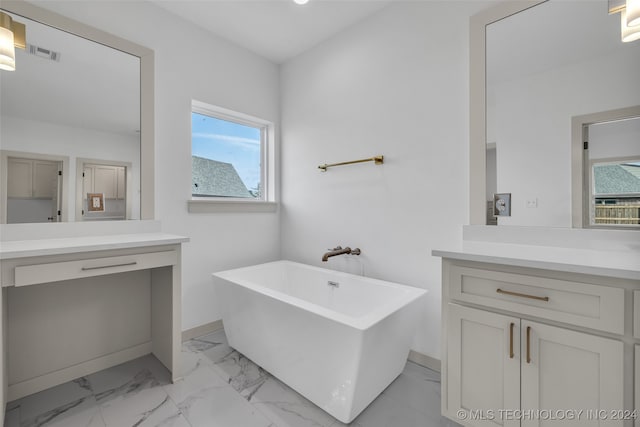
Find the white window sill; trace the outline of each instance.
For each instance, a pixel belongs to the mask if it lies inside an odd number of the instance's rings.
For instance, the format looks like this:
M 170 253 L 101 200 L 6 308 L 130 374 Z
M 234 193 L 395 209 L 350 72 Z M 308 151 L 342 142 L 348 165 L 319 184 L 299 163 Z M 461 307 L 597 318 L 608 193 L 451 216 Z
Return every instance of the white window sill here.
M 191 200 L 188 200 L 188 213 L 234 213 L 238 212 L 243 213 L 251 213 L 276 212 L 278 206 L 277 202 L 249 200 L 231 200 L 209 199 L 195 199 Z

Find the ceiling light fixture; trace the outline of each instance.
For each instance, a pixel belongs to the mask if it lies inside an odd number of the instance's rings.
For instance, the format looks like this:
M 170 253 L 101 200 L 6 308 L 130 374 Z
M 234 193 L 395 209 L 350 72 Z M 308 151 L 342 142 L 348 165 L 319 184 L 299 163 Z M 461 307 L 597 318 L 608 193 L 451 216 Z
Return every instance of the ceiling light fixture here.
M 295 3 L 299 5 L 303 5 L 308 3 L 309 0 L 294 0 Z
M 627 10 L 622 10 L 621 15 L 621 36 L 623 42 L 629 42 L 634 41 L 640 39 L 640 25 L 632 26 L 628 26 L 627 14 Z
M 608 0 L 608 9 L 610 14 L 621 13 L 621 38 L 623 42 L 630 42 L 640 39 L 640 0 Z
M 12 17 L 4 12 L 0 12 L 0 69 L 4 70 L 13 71 L 15 70 L 15 47 L 25 49 L 26 45 L 26 34 L 25 25 L 21 23 L 13 21 Z
M 626 0 L 626 6 L 625 4 L 626 14 L 626 23 L 627 27 L 635 27 L 640 26 L 640 0 Z

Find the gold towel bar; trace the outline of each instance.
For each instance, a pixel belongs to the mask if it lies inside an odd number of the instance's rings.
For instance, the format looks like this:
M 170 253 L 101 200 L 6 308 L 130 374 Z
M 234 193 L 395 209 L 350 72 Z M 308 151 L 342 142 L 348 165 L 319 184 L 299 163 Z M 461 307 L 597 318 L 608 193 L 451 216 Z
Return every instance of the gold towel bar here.
M 321 171 L 325 172 L 330 167 L 345 165 L 360 163 L 373 161 L 377 166 L 384 163 L 383 155 L 370 158 L 358 160 L 342 162 L 330 164 L 319 165 L 318 167 Z

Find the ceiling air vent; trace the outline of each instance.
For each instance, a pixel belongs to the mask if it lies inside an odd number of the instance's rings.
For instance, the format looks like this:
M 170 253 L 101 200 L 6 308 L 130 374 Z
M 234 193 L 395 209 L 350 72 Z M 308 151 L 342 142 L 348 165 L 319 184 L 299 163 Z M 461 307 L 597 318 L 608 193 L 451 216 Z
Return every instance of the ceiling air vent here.
M 57 52 L 37 46 L 29 44 L 27 46 L 29 53 L 38 57 L 54 61 L 59 62 L 61 54 Z

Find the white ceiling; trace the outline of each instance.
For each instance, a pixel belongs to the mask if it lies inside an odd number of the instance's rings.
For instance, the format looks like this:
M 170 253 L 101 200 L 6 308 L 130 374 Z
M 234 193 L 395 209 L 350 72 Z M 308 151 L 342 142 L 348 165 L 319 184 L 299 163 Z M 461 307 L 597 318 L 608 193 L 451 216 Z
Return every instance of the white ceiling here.
M 27 43 L 60 53 L 60 62 L 55 62 L 34 56 L 23 50 L 16 50 L 17 72 L 0 72 L 0 111 L 3 115 L 74 127 L 133 135 L 139 130 L 139 59 L 124 53 L 25 18 L 14 15 L 14 19 L 27 25 Z M 246 48 L 274 62 L 282 62 L 300 53 L 387 5 L 392 0 L 312 0 L 302 7 L 289 0 L 149 0 L 157 5 L 209 31 Z
M 311 0 L 305 5 L 298 5 L 290 0 L 148 0 L 161 7 L 193 23 L 210 32 L 246 48 L 276 63 L 282 63 L 307 50 L 388 5 L 394 0 Z
M 22 51 L 17 52 L 18 72 L 0 72 L 1 110 L 3 114 L 68 125 L 130 134 L 139 129 L 139 99 L 138 60 L 128 55 L 21 18 L 27 25 L 27 41 L 62 53 L 59 64 L 29 55 Z M 161 7 L 235 43 L 278 63 L 290 59 L 390 4 L 393 0 L 312 0 L 305 6 L 295 5 L 292 0 L 149 0 Z M 488 50 L 488 84 L 529 72 L 538 72 L 563 62 L 575 62 L 585 57 L 615 49 L 626 49 L 637 55 L 640 42 L 621 43 L 619 33 L 619 15 L 607 15 L 606 0 L 586 1 L 553 1 L 530 10 L 537 19 L 529 22 L 529 13 L 503 20 L 488 31 L 488 43 L 492 46 L 499 44 L 500 48 Z M 102 59 L 101 66 L 88 60 L 97 56 Z

